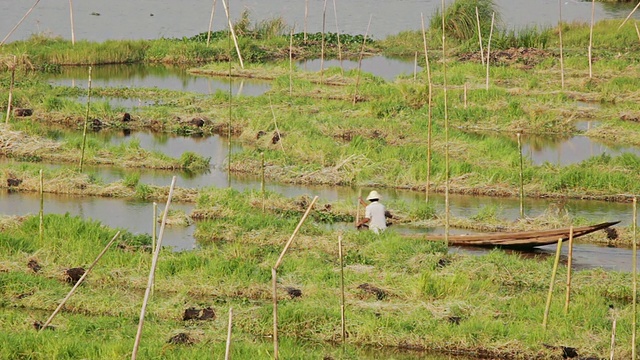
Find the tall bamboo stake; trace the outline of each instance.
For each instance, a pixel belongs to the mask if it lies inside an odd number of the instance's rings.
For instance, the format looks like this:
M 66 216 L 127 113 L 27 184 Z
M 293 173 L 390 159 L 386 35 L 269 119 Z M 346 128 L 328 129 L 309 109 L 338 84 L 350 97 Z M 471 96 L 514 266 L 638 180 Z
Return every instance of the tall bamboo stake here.
M 446 58 L 446 44 L 445 21 L 445 1 L 442 0 L 442 50 L 443 72 L 444 109 L 445 140 L 445 245 L 448 250 L 449 236 L 450 215 L 449 192 L 450 178 L 449 167 L 449 138 L 448 119 L 447 96 Z
M 524 200 L 523 177 L 523 160 L 522 151 L 521 134 L 517 132 L 517 136 L 519 155 L 520 169 L 519 169 L 520 191 L 519 197 L 520 199 L 520 218 L 523 219 L 524 217 Z
M 281 263 L 285 254 L 302 225 L 309 214 L 314 205 L 318 198 L 318 196 L 315 196 L 295 229 L 291 236 L 287 242 L 276 263 L 274 267 L 277 270 Z
M 265 210 L 265 197 L 266 199 L 265 192 L 265 156 L 263 151 L 261 154 L 261 187 L 262 207 L 262 211 L 264 214 Z
M 482 41 L 481 26 L 478 7 L 476 6 L 475 8 L 477 24 L 479 43 L 480 52 L 481 58 L 481 62 L 484 67 L 484 55 Z
M 342 342 L 344 345 L 346 338 L 346 329 L 345 306 L 345 300 L 344 277 L 344 267 L 343 258 L 342 239 L 342 235 L 339 235 L 338 240 L 339 251 L 340 273 L 341 300 L 341 336 Z
M 634 24 L 639 41 L 640 39 L 640 29 L 638 27 L 637 23 L 634 23 Z
M 426 34 L 423 14 L 421 12 L 421 21 L 423 41 L 425 60 L 426 64 L 428 87 L 428 130 L 427 149 L 427 170 L 425 192 L 425 200 L 428 204 L 429 200 L 430 186 L 431 164 L 432 123 L 432 89 L 433 91 L 431 76 L 429 59 L 428 55 Z
M 133 360 L 137 359 L 137 354 L 141 338 L 147 304 L 149 299 L 152 285 L 154 281 L 155 273 L 155 269 L 156 269 L 166 223 L 173 194 L 176 181 L 176 176 L 173 176 L 167 200 L 165 207 L 157 242 L 156 248 L 154 250 L 151 267 L 149 274 L 148 281 L 140 314 L 138 327 L 131 358 Z
M 589 73 L 589 78 L 592 78 L 592 54 L 593 34 L 594 20 L 595 4 L 595 0 L 592 0 L 591 18 L 590 27 L 590 33 L 588 51 Z
M 231 341 L 232 331 L 233 310 L 233 308 L 229 308 L 229 314 L 228 329 L 226 345 L 225 354 L 225 360 L 229 360 L 230 358 Z
M 289 94 L 291 98 L 292 96 L 292 82 L 293 64 L 293 60 L 292 49 L 294 28 L 292 28 L 291 31 L 290 35 L 289 50 Z
M 620 25 L 619 24 L 618 30 L 624 25 L 640 6 L 640 1 L 629 14 Z
M 11 68 L 11 74 L 9 92 L 8 97 L 8 101 L 5 124 L 6 123 L 7 125 L 10 117 L 12 106 L 12 100 L 13 90 L 15 79 L 15 70 L 17 66 L 17 58 L 14 54 L 13 58 L 13 62 Z
M 80 172 L 83 172 L 84 157 L 86 142 L 87 129 L 88 125 L 90 108 L 91 97 L 91 93 L 92 77 L 91 79 L 92 68 L 93 67 L 89 66 L 88 85 L 88 92 L 87 105 L 84 125 L 83 130 L 83 135 L 81 155 L 80 164 Z
M 303 36 L 303 40 L 306 44 L 307 38 L 307 28 L 308 10 L 308 0 L 305 0 L 305 4 L 304 21 Z
M 359 56 L 358 67 L 358 71 L 356 81 L 354 94 L 353 101 L 353 105 L 355 105 L 357 101 L 357 97 L 358 89 L 360 78 L 361 65 L 365 46 L 371 22 L 372 16 L 371 14 L 368 23 L 367 30 L 364 37 L 361 49 Z
M 548 317 L 550 309 L 552 296 L 556 275 L 561 253 L 562 243 L 562 238 L 560 238 L 557 244 L 556 255 L 552 272 L 552 274 L 546 303 L 542 325 L 544 329 L 546 329 Z
M 75 45 L 75 35 L 74 26 L 73 11 L 73 7 L 72 0 L 69 0 L 70 15 L 71 33 L 72 45 Z
M 336 4 L 336 0 L 333 0 L 334 14 L 336 26 L 336 31 L 338 46 L 338 52 L 341 71 L 341 75 L 344 75 L 344 70 L 342 64 L 342 56 L 341 47 L 340 32 L 338 22 L 337 9 Z
M 488 92 L 489 88 L 489 83 L 490 53 L 490 48 L 493 30 L 494 27 L 495 13 L 492 13 L 492 18 L 490 32 L 487 48 L 486 70 L 486 89 Z
M 231 187 L 231 138 L 232 116 L 232 98 L 233 100 L 232 91 L 232 74 L 231 51 L 231 33 L 230 31 L 228 38 L 229 65 L 228 71 L 229 83 L 229 102 L 228 125 L 227 138 L 228 142 L 227 171 L 228 187 Z M 223 0 L 223 5 L 225 1 Z M 231 24 L 229 19 L 230 26 Z M 225 10 L 226 12 L 226 5 Z
M 32 11 L 39 2 L 41 0 L 36 0 L 36 1 L 33 6 L 29 9 L 21 19 L 12 29 L 3 39 L 0 43 L 0 46 L 2 46 L 5 42 L 11 35 L 19 26 L 26 18 Z
M 225 0 L 222 0 L 225 11 L 228 21 L 229 28 L 233 39 L 236 50 L 239 60 L 242 69 L 244 69 L 243 61 L 234 29 L 230 16 L 228 6 Z
M 560 56 L 561 78 L 561 88 L 564 89 L 564 69 L 563 48 L 562 27 L 562 0 L 558 0 L 559 8 L 559 19 L 558 26 L 559 34 Z
M 361 187 L 358 191 L 358 198 L 356 208 L 355 224 L 356 226 L 359 224 L 360 216 L 360 208 L 361 204 L 360 200 L 362 195 L 362 190 Z
M 214 17 L 215 13 L 216 4 L 217 0 L 214 0 L 213 2 L 212 9 L 211 13 L 210 18 L 207 36 L 207 41 L 206 46 L 208 47 L 210 43 L 210 40 L 213 22 Z
M 272 269 L 272 290 L 273 312 L 273 336 L 274 358 L 275 360 L 279 360 L 279 355 L 278 332 L 278 311 L 277 306 L 278 308 L 277 287 L 277 270 L 274 266 Z
M 157 210 L 158 206 L 157 202 L 153 202 L 153 212 L 152 233 L 152 253 L 155 253 L 156 245 L 156 239 L 157 239 L 156 235 L 157 225 L 156 227 L 157 217 Z
M 632 310 L 632 359 L 635 360 L 636 358 L 636 350 L 637 318 L 637 199 L 635 196 L 633 199 L 633 238 L 632 265 L 633 269 L 632 274 L 633 279 Z
M 43 242 L 44 226 L 44 196 L 43 194 L 44 190 L 43 171 L 41 168 L 39 172 L 40 187 L 39 191 L 40 199 L 39 222 L 39 238 L 41 244 Z
M 567 272 L 567 282 L 566 291 L 565 304 L 564 311 L 565 315 L 568 314 L 569 305 L 570 301 L 571 286 L 572 266 L 573 239 L 573 226 L 570 227 L 568 249 Z
M 611 309 L 612 317 L 612 328 L 610 348 L 610 360 L 614 360 L 615 340 L 616 335 L 616 331 L 617 317 L 615 313 L 615 310 Z
M 41 326 L 40 331 L 47 328 L 47 327 L 62 308 L 66 302 L 73 294 L 90 272 L 97 263 L 110 247 L 120 234 L 120 231 L 118 231 L 111 240 L 93 262 L 77 282 L 67 295 L 61 302 L 44 324 Z
M 417 66 L 418 58 L 418 53 L 416 50 L 414 57 L 414 66 L 413 79 L 414 83 L 416 82 L 417 78 L 417 70 L 418 64 Z
M 323 12 L 322 17 L 322 26 L 321 47 L 321 53 L 320 74 L 320 85 L 324 84 L 323 83 L 323 79 L 324 67 L 323 69 L 324 61 L 325 39 L 325 34 L 326 14 L 326 10 L 327 0 L 324 0 Z

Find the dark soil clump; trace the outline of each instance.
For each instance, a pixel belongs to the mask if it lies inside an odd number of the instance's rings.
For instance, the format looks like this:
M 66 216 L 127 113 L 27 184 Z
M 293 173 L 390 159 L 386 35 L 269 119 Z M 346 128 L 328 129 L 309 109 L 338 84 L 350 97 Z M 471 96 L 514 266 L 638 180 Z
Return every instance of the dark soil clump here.
M 78 268 L 71 268 L 65 271 L 65 281 L 70 284 L 75 285 L 85 273 L 85 269 L 81 267 L 76 267 Z
M 209 307 L 202 309 L 197 309 L 193 307 L 184 310 L 183 317 L 183 321 L 194 320 L 213 320 L 217 317 L 214 311 L 211 307 Z
M 303 296 L 302 295 L 302 291 L 299 289 L 298 289 L 291 287 L 286 287 L 285 289 L 288 294 L 291 298 L 292 299 Z
M 195 343 L 195 340 L 192 338 L 186 333 L 180 333 L 171 337 L 167 342 L 167 343 L 172 344 L 178 344 L 191 345 Z
M 377 287 L 371 285 L 367 283 L 365 283 L 358 286 L 358 289 L 360 289 L 367 293 L 375 295 L 378 300 L 382 300 L 388 296 L 387 292 Z
M 26 266 L 35 272 L 36 273 L 40 271 L 41 269 L 41 267 L 36 260 L 31 259 Z

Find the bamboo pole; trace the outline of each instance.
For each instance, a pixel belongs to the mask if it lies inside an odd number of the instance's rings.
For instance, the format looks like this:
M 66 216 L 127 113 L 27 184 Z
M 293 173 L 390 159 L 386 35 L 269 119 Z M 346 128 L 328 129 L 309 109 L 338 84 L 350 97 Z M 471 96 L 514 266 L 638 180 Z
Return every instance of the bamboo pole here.
M 294 28 L 292 28 L 291 31 L 290 35 L 289 50 L 289 94 L 291 98 L 292 96 L 292 83 L 293 63 L 293 57 L 292 53 L 293 39 Z
M 562 0 L 558 0 L 559 8 L 559 17 L 558 28 L 559 34 L 560 56 L 561 78 L 561 88 L 564 89 L 564 68 L 563 47 L 562 26 Z
M 637 199 L 635 196 L 633 199 L 633 239 L 632 256 L 633 254 L 632 265 L 633 268 L 632 275 L 633 280 L 632 309 L 632 359 L 635 360 L 636 358 L 637 313 Z
M 29 9 L 21 19 L 12 29 L 3 39 L 0 43 L 0 46 L 2 46 L 5 42 L 11 35 L 19 26 L 33 10 L 40 0 L 36 0 L 36 1 L 33 6 Z
M 229 360 L 230 358 L 231 341 L 232 331 L 233 310 L 232 306 L 229 310 L 229 315 L 228 328 L 226 345 L 225 354 L 225 360 Z
M 210 40 L 213 22 L 214 17 L 215 13 L 215 9 L 217 0 L 214 0 L 213 2 L 212 9 L 211 13 L 210 18 L 207 36 L 207 41 L 206 46 L 208 47 L 210 43 Z
M 639 41 L 640 39 L 640 30 L 637 25 L 637 23 L 634 23 L 634 24 Z
M 568 244 L 568 249 L 567 272 L 567 278 L 565 304 L 564 311 L 565 315 L 568 314 L 570 299 L 571 287 L 572 265 L 573 241 L 573 226 L 571 226 L 569 235 Z
M 619 24 L 618 30 L 624 25 L 640 6 L 640 1 L 629 14 L 620 25 Z
M 592 0 L 591 16 L 590 29 L 590 33 L 588 51 L 589 73 L 589 78 L 592 78 L 592 54 L 593 34 L 594 20 L 595 4 L 595 0 Z
M 612 330 L 611 334 L 610 353 L 610 360 L 614 360 L 615 340 L 616 336 L 617 318 L 614 309 L 611 309 L 612 317 Z
M 542 326 L 546 330 L 548 317 L 550 309 L 552 296 L 556 275 L 561 253 L 562 243 L 562 237 L 558 240 L 555 259 L 549 288 L 544 314 Z
M 274 358 L 275 360 L 279 360 L 279 355 L 278 332 L 278 313 L 277 282 L 277 270 L 274 266 L 272 269 L 272 289 L 273 311 L 273 336 Z
M 138 327 L 131 358 L 133 360 L 137 359 L 137 354 L 141 338 L 147 304 L 149 299 L 152 285 L 154 281 L 155 273 L 155 269 L 156 269 L 164 232 L 167 219 L 176 181 L 176 176 L 173 176 L 167 200 L 165 207 L 157 242 L 156 248 L 154 250 L 151 267 L 149 274 L 148 282 L 145 293 L 143 303 L 140 314 Z
M 484 66 L 484 55 L 482 41 L 481 26 L 478 7 L 476 6 L 475 8 L 477 24 L 478 33 L 479 41 L 479 45 L 482 65 Z
M 91 90 L 92 80 L 91 76 L 92 72 L 92 68 L 93 67 L 89 66 L 88 85 L 88 92 L 87 105 L 84 125 L 83 130 L 82 146 L 80 164 L 80 171 L 82 174 L 84 161 L 84 156 L 86 143 L 87 129 L 89 118 L 90 107 L 91 97 Z
M 281 263 L 285 254 L 292 242 L 295 236 L 301 227 L 305 220 L 306 219 L 318 198 L 318 196 L 315 196 L 304 214 L 291 236 L 287 242 L 276 263 L 274 267 L 277 270 Z
M 338 22 L 337 9 L 336 4 L 336 0 L 333 0 L 334 14 L 336 26 L 336 31 L 338 46 L 338 52 L 341 71 L 341 75 L 344 75 L 344 70 L 342 64 L 342 53 L 341 49 L 340 32 Z
M 341 312 L 341 340 L 344 345 L 346 338 L 346 329 L 345 306 L 345 299 L 344 276 L 344 267 L 343 258 L 342 239 L 342 235 L 339 235 L 338 240 L 339 251 L 340 273 L 341 300 L 341 304 L 340 308 Z
M 324 84 L 323 83 L 324 65 L 325 38 L 325 34 L 326 14 L 326 10 L 327 0 L 324 0 L 324 3 L 322 17 L 322 26 L 321 47 L 321 52 L 320 73 L 320 85 Z
M 265 197 L 266 199 L 265 192 L 265 156 L 263 151 L 261 154 L 261 187 L 262 207 L 262 211 L 264 214 L 265 210 Z
M 41 169 L 40 168 L 39 173 L 40 186 L 39 189 L 40 202 L 39 219 L 39 238 L 41 244 L 43 242 L 44 228 L 44 194 L 43 196 L 44 191 L 43 170 Z
M 156 224 L 157 220 L 157 202 L 153 202 L 153 211 L 152 232 L 152 242 L 151 253 L 154 254 L 156 249 L 156 245 L 157 233 L 156 235 L 157 228 Z M 151 288 L 151 296 L 153 296 L 154 287 L 155 285 L 153 281 Z
M 305 0 L 305 4 L 304 21 L 303 36 L 303 40 L 306 44 L 307 40 L 307 28 L 308 10 L 308 0 Z
M 15 81 L 15 70 L 17 66 L 17 58 L 14 54 L 13 59 L 13 63 L 11 67 L 11 74 L 9 92 L 8 97 L 8 101 L 5 124 L 8 124 L 11 112 L 12 106 L 12 101 L 13 89 Z
M 447 87 L 446 64 L 446 44 L 445 21 L 445 1 L 442 0 L 442 50 L 443 72 L 444 109 L 445 144 L 445 245 L 448 250 L 449 236 L 450 217 L 449 188 L 450 184 L 449 153 L 449 136 L 448 119 L 447 96 Z
M 47 328 L 47 327 L 62 308 L 66 302 L 73 294 L 79 286 L 84 280 L 93 268 L 110 247 L 120 234 L 120 231 L 118 231 L 111 240 L 93 262 L 77 282 L 71 290 L 58 306 L 47 320 L 42 326 L 39 331 L 41 331 Z
M 423 14 L 421 12 L 421 21 L 423 41 L 424 50 L 427 74 L 428 88 L 428 109 L 427 150 L 427 170 L 425 192 L 425 200 L 427 204 L 429 201 L 430 186 L 431 164 L 431 154 L 432 132 L 432 91 L 433 89 L 431 77 L 430 66 L 428 54 L 426 34 Z
M 418 53 L 416 50 L 414 57 L 414 66 L 413 79 L 414 83 L 416 82 L 417 78 L 417 70 L 418 64 L 417 66 L 418 60 Z
M 361 65 L 365 46 L 371 22 L 372 16 L 371 14 L 368 23 L 367 30 L 364 37 L 360 53 L 359 55 L 358 68 L 354 94 L 353 101 L 353 105 L 355 105 L 357 101 L 358 85 L 359 87 L 360 77 Z
M 69 0 L 70 15 L 71 33 L 72 45 L 75 45 L 75 35 L 74 26 L 73 11 L 73 7 L 72 0 Z
M 520 192 L 519 196 L 520 200 L 520 218 L 523 219 L 524 217 L 524 199 L 523 176 L 523 160 L 522 151 L 521 134 L 517 132 L 517 136 L 519 155 L 519 163 L 520 167 L 519 172 L 520 187 L 519 192 Z
M 494 27 L 495 13 L 492 13 L 492 19 L 491 24 L 490 33 L 488 41 L 487 49 L 486 70 L 486 89 L 488 92 L 489 88 L 489 79 L 490 59 L 490 49 L 493 30 Z
M 243 61 L 238 43 L 230 16 L 228 6 L 225 0 L 222 0 L 225 11 L 228 21 L 229 28 L 232 36 L 235 47 L 239 60 L 242 69 L 244 69 Z
M 228 36 L 229 67 L 228 69 L 229 85 L 229 105 L 227 137 L 228 142 L 227 167 L 227 173 L 228 187 L 231 187 L 231 138 L 232 116 L 232 98 L 233 100 L 232 91 L 232 75 L 231 52 L 231 36 Z M 231 23 L 229 19 L 229 24 L 231 27 Z M 223 5 L 225 1 L 223 0 Z M 231 35 L 231 32 L 228 34 Z M 226 5 L 225 10 L 226 12 Z
M 362 190 L 360 187 L 358 191 L 358 196 L 356 208 L 355 224 L 356 226 L 359 224 L 360 216 L 360 210 L 361 202 Z

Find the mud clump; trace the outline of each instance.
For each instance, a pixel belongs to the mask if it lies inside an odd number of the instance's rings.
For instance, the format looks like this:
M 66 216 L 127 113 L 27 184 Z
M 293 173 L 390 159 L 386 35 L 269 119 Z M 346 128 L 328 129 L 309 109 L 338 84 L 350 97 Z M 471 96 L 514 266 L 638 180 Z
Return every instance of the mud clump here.
M 180 333 L 171 337 L 167 342 L 167 343 L 171 344 L 175 344 L 190 345 L 194 344 L 196 341 L 186 333 Z
M 388 295 L 386 291 L 377 287 L 374 286 L 367 283 L 366 283 L 359 285 L 358 288 L 362 290 L 366 293 L 368 293 L 376 296 L 377 300 L 381 300 L 385 299 Z
M 36 273 L 38 273 L 41 269 L 41 267 L 36 260 L 32 259 L 27 263 L 27 267 L 29 268 Z
M 216 317 L 215 311 L 210 307 L 202 309 L 197 309 L 193 307 L 184 310 L 183 317 L 183 321 L 196 320 L 214 320 Z
M 7 186 L 10 187 L 15 187 L 19 186 L 22 182 L 23 181 L 22 179 L 14 178 L 7 178 Z
M 71 268 L 66 270 L 65 273 L 65 282 L 74 285 L 80 280 L 85 273 L 85 269 L 81 267 L 76 267 L 78 268 Z
M 302 296 L 302 291 L 299 289 L 298 289 L 291 287 L 286 287 L 285 289 L 287 293 L 290 297 L 292 299 L 297 298 Z

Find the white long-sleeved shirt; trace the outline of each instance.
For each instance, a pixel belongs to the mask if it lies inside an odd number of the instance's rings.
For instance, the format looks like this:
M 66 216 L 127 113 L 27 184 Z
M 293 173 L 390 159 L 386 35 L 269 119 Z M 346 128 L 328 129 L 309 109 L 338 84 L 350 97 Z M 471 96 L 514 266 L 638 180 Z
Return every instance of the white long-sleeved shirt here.
M 376 234 L 383 231 L 387 228 L 385 215 L 386 209 L 384 205 L 377 201 L 374 201 L 366 207 L 365 213 L 365 217 L 369 219 L 369 229 L 375 232 Z

